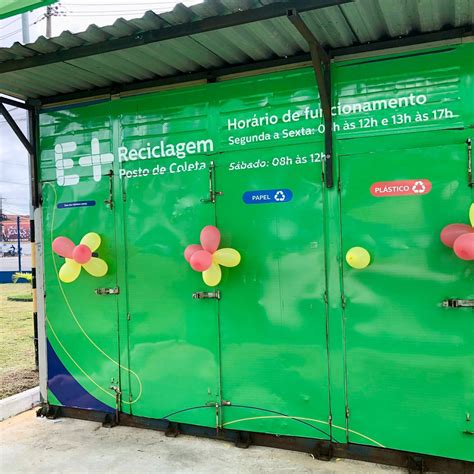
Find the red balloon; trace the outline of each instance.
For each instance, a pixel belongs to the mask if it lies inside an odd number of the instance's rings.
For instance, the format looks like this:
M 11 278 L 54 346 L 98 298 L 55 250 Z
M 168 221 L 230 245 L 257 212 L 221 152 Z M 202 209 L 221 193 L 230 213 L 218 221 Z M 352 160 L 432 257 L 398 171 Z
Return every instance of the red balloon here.
M 92 253 L 89 247 L 83 244 L 79 244 L 81 245 L 76 246 L 73 251 L 72 254 L 73 258 L 76 262 L 80 264 L 84 264 L 88 262 L 91 258 L 92 257 Z
M 73 252 L 75 245 L 71 240 L 65 237 L 57 237 L 52 244 L 52 248 L 54 252 L 62 257 L 67 258 L 73 258 Z
M 210 268 L 212 264 L 212 255 L 208 251 L 204 250 L 199 250 L 194 252 L 190 259 L 190 264 L 193 270 L 197 271 L 202 272 Z
M 220 242 L 220 231 L 214 226 L 210 225 L 203 228 L 200 235 L 200 241 L 202 246 L 204 250 L 206 250 L 212 254 L 218 249 Z
M 470 232 L 471 233 L 466 233 L 458 237 L 454 243 L 453 249 L 456 255 L 460 258 L 464 260 L 474 260 L 474 233 Z
M 188 261 L 189 262 L 192 255 L 196 252 L 200 250 L 203 250 L 202 246 L 197 244 L 192 244 L 187 246 L 184 252 L 184 256 L 187 262 Z
M 458 237 L 466 233 L 474 232 L 474 230 L 471 226 L 464 224 L 450 224 L 442 229 L 440 237 L 443 244 L 450 248 L 453 248 L 454 243 Z

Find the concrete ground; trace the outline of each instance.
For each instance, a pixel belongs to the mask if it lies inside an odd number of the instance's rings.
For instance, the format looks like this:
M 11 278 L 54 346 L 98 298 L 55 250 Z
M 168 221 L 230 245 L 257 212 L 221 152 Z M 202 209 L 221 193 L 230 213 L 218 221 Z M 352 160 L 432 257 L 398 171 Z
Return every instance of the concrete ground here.
M 317 461 L 308 454 L 261 447 L 237 448 L 232 443 L 185 436 L 167 439 L 162 432 L 120 426 L 110 429 L 104 428 L 98 423 L 88 421 L 68 419 L 48 420 L 44 418 L 37 418 L 34 409 L 0 423 L 0 470 L 1 474 L 18 473 L 113 473 L 117 472 L 134 473 L 162 472 L 169 473 L 270 473 L 366 473 L 403 472 L 396 468 L 355 461 L 336 459 L 330 462 Z

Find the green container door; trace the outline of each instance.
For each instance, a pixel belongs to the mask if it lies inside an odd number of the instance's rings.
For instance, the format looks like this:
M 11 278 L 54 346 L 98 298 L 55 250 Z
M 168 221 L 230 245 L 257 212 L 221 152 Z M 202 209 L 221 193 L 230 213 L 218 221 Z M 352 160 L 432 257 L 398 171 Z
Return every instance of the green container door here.
M 242 159 L 241 153 L 220 155 L 213 171 L 214 190 L 220 191 L 215 203 L 209 202 L 209 162 L 204 170 L 162 175 L 124 181 L 125 202 L 124 211 L 126 240 L 127 292 L 129 315 L 129 353 L 132 414 L 208 426 L 321 438 L 330 437 L 326 328 L 325 281 L 321 166 L 319 162 L 289 166 L 271 165 L 274 156 L 270 150 L 262 150 L 260 156 L 271 164 L 267 168 L 231 172 L 231 163 Z M 241 264 L 234 268 L 223 268 L 222 282 L 215 289 L 221 291 L 221 300 L 191 298 L 194 292 L 214 290 L 204 284 L 200 273 L 192 271 L 182 255 L 187 244 L 198 243 L 200 230 L 208 224 L 217 225 L 222 233 L 221 246 L 244 250 Z M 244 193 L 269 195 L 273 202 L 254 204 L 244 202 Z M 292 148 L 282 149 L 283 156 L 294 154 Z M 150 298 L 154 303 L 155 311 L 149 311 Z
M 206 289 L 200 275 L 190 269 L 183 256 L 183 251 L 188 244 L 199 242 L 199 229 L 216 221 L 214 205 L 201 202 L 208 194 L 208 167 L 201 171 L 154 176 L 133 180 L 124 180 L 126 197 L 124 212 L 126 243 L 127 289 L 129 319 L 129 363 L 135 375 L 130 377 L 133 415 L 155 418 L 168 418 L 173 421 L 214 427 L 216 423 L 215 405 L 219 402 L 218 331 L 218 313 L 217 300 L 195 300 L 192 293 Z
M 309 157 L 312 146 L 279 147 L 277 155 L 274 149 L 263 148 L 249 152 L 226 153 L 219 158 L 216 174 L 216 188 L 223 194 L 217 197 L 217 223 L 223 234 L 222 247 L 232 247 L 242 251 L 242 261 L 238 267 L 223 270 L 220 307 L 222 395 L 223 399 L 223 426 L 234 429 L 319 438 L 329 438 L 328 366 L 327 362 L 324 248 L 321 162 L 296 164 L 297 152 Z M 257 169 L 235 170 L 236 164 L 250 161 L 258 157 L 266 165 Z
M 372 260 L 370 266 L 361 270 L 350 268 L 344 261 L 343 272 L 346 330 L 349 441 L 462 459 L 474 459 L 472 447 L 472 422 L 467 422 L 474 403 L 474 381 L 472 377 L 474 337 L 474 314 L 471 308 L 446 309 L 441 303 L 448 298 L 474 299 L 474 280 L 471 262 L 463 261 L 440 242 L 440 231 L 450 223 L 469 223 L 468 210 L 472 200 L 472 191 L 467 182 L 467 151 L 464 134 L 444 131 L 442 136 L 435 134 L 430 138 L 440 146 L 414 146 L 407 149 L 397 149 L 397 139 L 386 139 L 387 150 L 374 152 L 362 140 L 349 142 L 353 148 L 361 153 L 340 156 L 342 188 L 342 230 L 343 256 L 352 246 L 361 246 L 369 250 Z M 424 184 L 408 183 L 393 183 L 400 180 L 416 180 Z M 401 195 L 396 196 L 395 186 L 402 186 Z
M 118 297 L 114 295 L 96 295 L 96 288 L 117 288 L 117 256 L 115 236 L 115 211 L 103 202 L 109 199 L 109 177 L 104 166 L 102 175 L 93 176 L 81 176 L 76 186 L 60 186 L 54 181 L 43 182 L 44 225 L 44 242 L 45 276 L 47 292 L 46 309 L 46 326 L 48 341 L 48 386 L 52 402 L 68 406 L 106 411 L 108 406 L 115 411 L 116 393 L 110 387 L 119 387 L 120 363 L 118 329 Z M 67 237 L 77 245 L 88 231 L 100 234 L 101 243 L 96 252 L 108 265 L 108 272 L 104 277 L 98 278 L 90 276 L 83 267 L 76 280 L 70 283 L 61 282 L 57 275 L 66 260 L 52 252 L 52 241 L 59 236 Z

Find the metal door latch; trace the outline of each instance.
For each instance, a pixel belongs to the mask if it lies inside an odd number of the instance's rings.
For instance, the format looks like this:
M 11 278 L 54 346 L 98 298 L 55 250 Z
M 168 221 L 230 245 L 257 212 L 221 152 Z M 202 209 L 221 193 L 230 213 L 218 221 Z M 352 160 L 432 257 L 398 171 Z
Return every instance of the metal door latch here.
M 218 290 L 214 292 L 197 292 L 193 293 L 193 299 L 215 299 L 220 300 L 221 296 L 219 290 Z
M 472 299 L 447 299 L 442 302 L 442 306 L 448 308 L 469 307 L 474 308 L 474 300 Z
M 113 288 L 99 288 L 95 289 L 95 293 L 98 295 L 116 295 L 120 293 L 120 289 L 117 287 Z

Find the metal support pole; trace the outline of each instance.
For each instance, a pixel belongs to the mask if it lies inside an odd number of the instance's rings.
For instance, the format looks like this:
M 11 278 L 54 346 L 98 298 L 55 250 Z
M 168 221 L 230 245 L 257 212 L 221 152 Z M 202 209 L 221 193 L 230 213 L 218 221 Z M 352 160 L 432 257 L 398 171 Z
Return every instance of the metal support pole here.
M 38 109 L 34 107 L 28 111 L 28 132 L 32 149 L 29 155 L 29 168 L 30 190 L 30 232 L 31 254 L 32 290 L 33 296 L 33 321 L 34 335 L 35 365 L 37 370 L 39 370 L 39 359 L 40 361 L 39 348 L 38 306 L 37 281 L 37 253 L 35 233 L 35 223 L 34 219 L 35 211 L 40 205 L 38 176 L 37 165 L 37 148 L 38 126 Z M 40 294 L 40 298 L 44 298 L 44 294 Z M 39 262 L 40 266 L 43 263 Z
M 29 27 L 29 14 L 30 13 L 26 12 L 21 14 L 22 32 L 22 38 L 23 44 L 27 44 L 30 42 Z
M 329 56 L 319 43 L 309 28 L 295 9 L 290 9 L 287 13 L 287 17 L 307 43 L 309 47 L 313 69 L 315 73 L 324 120 L 325 130 L 325 162 L 324 173 L 326 186 L 331 189 L 334 185 L 333 168 L 333 127 L 331 97 L 330 58 Z
M 47 6 L 47 10 L 45 15 L 46 17 L 46 38 L 51 38 L 52 32 L 52 27 L 51 20 L 53 13 L 53 7 L 51 6 Z
M 17 216 L 17 244 L 18 264 L 18 270 L 21 274 L 22 271 L 21 258 L 21 248 L 20 243 L 21 245 L 20 225 L 20 216 Z

